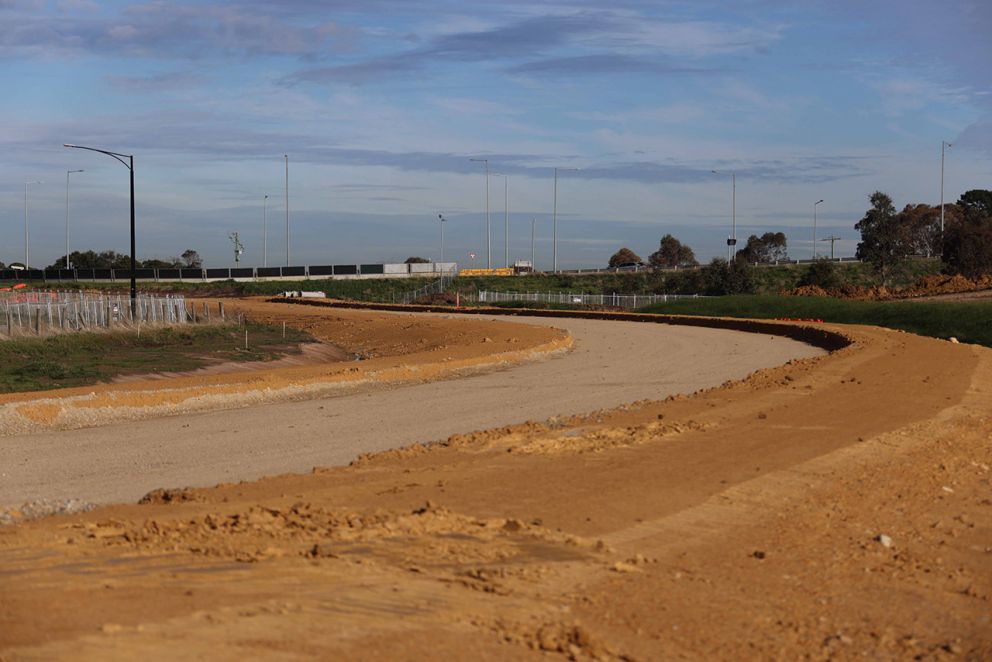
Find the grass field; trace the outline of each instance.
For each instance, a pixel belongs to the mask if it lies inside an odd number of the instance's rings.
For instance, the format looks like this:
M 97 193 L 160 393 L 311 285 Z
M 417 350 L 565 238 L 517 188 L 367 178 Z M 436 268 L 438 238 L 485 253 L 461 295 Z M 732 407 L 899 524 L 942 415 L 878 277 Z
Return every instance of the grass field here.
M 736 317 L 764 319 L 787 318 L 820 319 L 829 322 L 876 325 L 944 339 L 954 337 L 961 341 L 992 347 L 992 302 L 926 302 L 918 301 L 872 302 L 838 299 L 827 297 L 763 296 L 758 295 L 705 298 L 675 301 L 646 307 L 643 311 L 656 313 Z
M 43 338 L 20 338 L 0 342 L 0 393 L 44 390 L 93 384 L 108 381 L 117 376 L 167 371 L 186 371 L 225 361 L 264 361 L 299 352 L 299 343 L 313 341 L 306 333 L 287 328 L 284 340 L 282 327 L 248 324 L 249 350 L 244 349 L 245 328 L 232 325 L 190 325 L 141 330 L 140 337 L 135 331 L 91 332 L 64 334 Z

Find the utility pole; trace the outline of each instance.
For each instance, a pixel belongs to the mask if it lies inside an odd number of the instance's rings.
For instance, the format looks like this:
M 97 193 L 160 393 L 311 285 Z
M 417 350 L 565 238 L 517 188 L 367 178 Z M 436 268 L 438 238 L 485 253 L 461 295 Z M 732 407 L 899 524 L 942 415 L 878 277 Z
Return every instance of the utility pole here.
M 841 237 L 831 235 L 827 237 L 820 239 L 820 241 L 831 241 L 831 248 L 830 259 L 834 261 L 834 244 L 836 241 L 841 239 Z

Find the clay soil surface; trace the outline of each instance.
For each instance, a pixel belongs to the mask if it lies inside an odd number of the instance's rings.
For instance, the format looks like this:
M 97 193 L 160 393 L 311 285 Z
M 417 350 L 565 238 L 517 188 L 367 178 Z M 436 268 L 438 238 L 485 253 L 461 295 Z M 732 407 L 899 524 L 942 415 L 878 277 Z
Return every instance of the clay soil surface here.
M 5 659 L 528 659 L 704 659 L 795 658 L 988 659 L 992 656 L 992 351 L 868 327 L 829 326 L 855 342 L 829 356 L 799 360 L 694 395 L 644 401 L 594 413 L 454 435 L 442 443 L 368 455 L 350 465 L 209 488 L 157 491 L 138 505 L 120 505 L 0 528 L 0 655 Z M 423 403 L 425 417 L 445 403 Z

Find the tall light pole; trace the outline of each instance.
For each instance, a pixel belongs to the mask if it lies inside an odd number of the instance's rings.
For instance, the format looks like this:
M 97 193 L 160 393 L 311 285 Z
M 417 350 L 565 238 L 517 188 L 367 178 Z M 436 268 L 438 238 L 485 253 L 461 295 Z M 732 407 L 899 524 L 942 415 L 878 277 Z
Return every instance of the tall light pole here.
M 65 266 L 67 270 L 70 269 L 69 250 L 69 178 L 70 174 L 85 172 L 83 169 L 76 169 L 74 170 L 67 170 L 66 177 L 66 211 L 65 234 Z
M 492 269 L 491 240 L 490 196 L 489 195 L 489 177 L 490 175 L 488 159 L 482 158 L 471 158 L 470 161 L 477 162 L 483 162 L 485 167 L 485 181 L 486 203 L 486 224 L 487 246 L 487 269 Z
M 558 269 L 557 244 L 557 184 L 559 171 L 576 171 L 580 169 L 576 168 L 560 168 L 556 167 L 554 170 L 554 183 L 553 206 L 553 273 L 557 273 Z
M 267 267 L 267 201 L 269 197 L 266 193 L 263 198 L 263 267 Z
M 42 184 L 44 182 L 38 181 L 26 181 L 24 191 L 24 252 L 25 256 L 24 261 L 24 266 L 26 270 L 30 267 L 29 258 L 29 241 L 28 218 L 28 185 Z
M 736 173 L 731 171 L 732 185 L 732 231 L 730 236 L 727 241 L 728 249 L 728 263 L 733 261 L 733 252 L 737 243 L 736 232 Z M 710 170 L 714 174 L 727 174 L 716 170 Z
M 102 153 L 116 159 L 129 169 L 130 173 L 130 288 L 131 310 L 132 320 L 136 313 L 136 285 L 135 230 L 135 209 L 134 186 L 134 173 L 133 156 L 100 149 L 70 144 L 63 144 L 64 147 L 80 149 Z M 124 161 L 126 157 L 128 161 Z
M 817 219 L 816 214 L 818 205 L 825 201 L 822 199 L 813 204 L 813 221 L 812 252 L 811 258 L 814 260 L 816 259 L 816 231 Z
M 289 191 L 288 187 L 289 183 L 288 155 L 284 155 L 285 163 L 285 228 L 286 250 L 286 266 L 290 267 L 290 246 L 289 223 Z
M 439 262 L 442 263 L 444 262 L 444 224 L 446 221 L 442 214 L 437 214 L 440 222 L 440 258 Z
M 536 218 L 532 218 L 531 246 L 531 270 L 533 271 L 535 268 L 535 240 Z
M 940 191 L 940 220 L 941 240 L 943 240 L 944 229 L 945 225 L 944 220 L 944 172 L 945 152 L 946 148 L 952 147 L 952 144 L 942 140 L 941 145 L 941 168 Z
M 509 267 L 508 243 L 509 227 L 508 200 L 508 175 L 501 173 L 492 173 L 493 175 L 504 177 L 504 269 Z

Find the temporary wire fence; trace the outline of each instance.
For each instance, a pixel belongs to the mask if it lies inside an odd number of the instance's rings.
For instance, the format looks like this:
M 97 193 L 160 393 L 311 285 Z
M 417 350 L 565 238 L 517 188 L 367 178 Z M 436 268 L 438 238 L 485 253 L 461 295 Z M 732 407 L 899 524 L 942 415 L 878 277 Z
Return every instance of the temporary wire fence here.
M 535 302 L 557 304 L 586 305 L 630 309 L 681 299 L 688 299 L 699 298 L 699 294 L 636 294 L 626 295 L 614 293 L 606 294 L 599 294 L 548 292 L 507 292 L 479 291 L 477 297 L 478 303 L 525 302 Z
M 415 302 L 423 297 L 444 293 L 451 283 L 452 277 L 443 276 L 439 279 L 434 281 L 423 287 L 413 290 L 405 292 L 391 294 L 391 302 L 401 304 L 410 304 Z
M 130 296 L 106 295 L 76 292 L 32 291 L 16 291 L 11 293 L 0 293 L 0 333 L 10 337 L 18 335 L 40 335 L 125 326 L 183 324 L 196 319 L 196 311 L 187 307 L 184 296 L 142 294 L 135 298 L 133 312 Z

